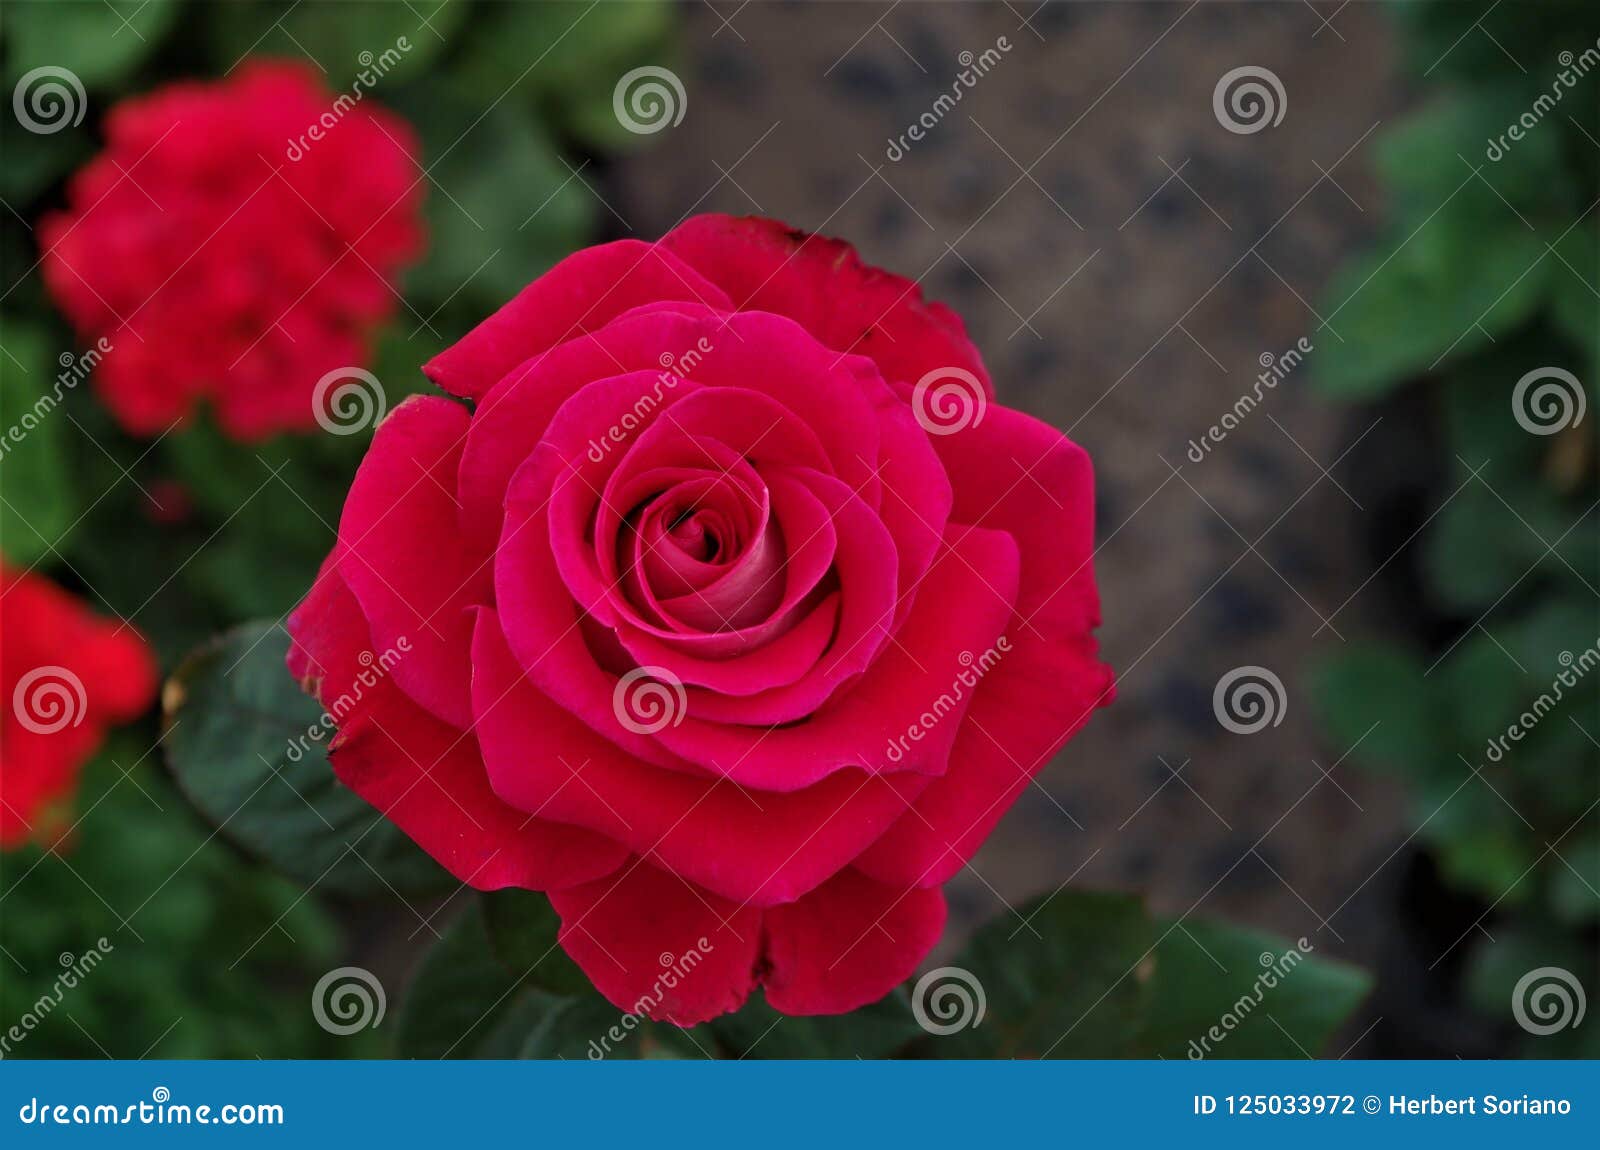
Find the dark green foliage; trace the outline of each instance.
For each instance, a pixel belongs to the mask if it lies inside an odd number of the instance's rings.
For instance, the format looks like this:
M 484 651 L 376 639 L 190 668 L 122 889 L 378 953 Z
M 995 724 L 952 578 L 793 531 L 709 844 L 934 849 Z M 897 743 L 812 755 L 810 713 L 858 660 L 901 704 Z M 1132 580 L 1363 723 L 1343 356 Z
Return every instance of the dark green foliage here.
M 1423 106 L 1384 138 L 1378 167 L 1388 194 L 1388 241 L 1351 261 L 1329 291 L 1331 320 L 1348 342 L 1328 347 L 1318 378 L 1325 390 L 1348 397 L 1374 397 L 1401 386 L 1427 388 L 1444 431 L 1444 476 L 1431 520 L 1417 541 L 1427 606 L 1449 636 L 1428 651 L 1393 641 L 1349 647 L 1321 667 L 1319 702 L 1332 735 L 1360 761 L 1402 780 L 1411 794 L 1419 837 L 1447 882 L 1476 897 L 1491 916 L 1490 929 L 1465 938 L 1470 999 L 1491 1016 L 1509 1018 L 1516 977 L 1542 965 L 1592 971 L 1600 906 L 1600 672 L 1589 664 L 1600 641 L 1600 515 L 1596 515 L 1600 361 L 1600 9 L 1586 2 L 1511 4 L 1404 4 L 1396 9 L 1421 86 Z M 1517 381 L 1552 366 L 1579 379 L 1586 415 L 1552 434 L 1536 434 L 1513 411 Z M 1527 1051 L 1540 1057 L 1577 1055 L 1583 1042 L 1568 1035 L 1528 1039 Z
M 378 914 L 397 909 L 397 898 L 457 888 L 433 862 L 333 778 L 318 740 L 304 738 L 321 713 L 283 670 L 285 635 L 275 624 L 303 595 L 333 541 L 343 499 L 372 433 L 283 435 L 249 446 L 225 440 L 205 414 L 154 442 L 124 435 L 96 402 L 90 380 L 57 381 L 82 348 L 49 303 L 39 274 L 38 219 L 62 204 L 66 180 L 103 145 L 106 115 L 116 103 L 181 79 L 221 77 L 248 55 L 314 60 L 331 91 L 346 92 L 386 49 L 396 53 L 363 95 L 410 118 L 421 142 L 430 240 L 426 259 L 397 280 L 404 298 L 391 325 L 374 335 L 373 363 L 390 407 L 428 387 L 420 366 L 560 257 L 595 240 L 605 209 L 582 181 L 596 178 L 585 153 L 645 140 L 617 129 L 609 111 L 613 84 L 629 68 L 665 60 L 675 17 L 667 4 L 508 3 L 501 0 L 270 0 L 6 0 L 0 7 L 0 70 L 8 100 L 0 141 L 0 432 L 23 431 L 0 455 L 0 548 L 11 565 L 33 565 L 104 613 L 126 617 L 151 641 L 165 670 L 217 634 L 178 674 L 166 750 L 182 794 L 162 775 L 156 750 L 125 781 L 110 760 L 129 768 L 143 748 L 120 743 L 91 771 L 71 849 L 57 859 L 32 848 L 0 858 L 0 1034 L 55 985 L 61 954 L 79 955 L 103 935 L 115 949 L 10 1056 L 298 1056 L 363 1054 L 393 1028 L 335 1039 L 314 1024 L 309 990 L 347 946 L 323 915 L 327 898 L 367 897 Z M 57 132 L 30 132 L 11 111 L 9 95 L 27 72 L 68 68 L 84 91 Z M 202 829 L 190 804 L 221 830 Z M 503 1051 L 515 1056 L 529 1030 Z

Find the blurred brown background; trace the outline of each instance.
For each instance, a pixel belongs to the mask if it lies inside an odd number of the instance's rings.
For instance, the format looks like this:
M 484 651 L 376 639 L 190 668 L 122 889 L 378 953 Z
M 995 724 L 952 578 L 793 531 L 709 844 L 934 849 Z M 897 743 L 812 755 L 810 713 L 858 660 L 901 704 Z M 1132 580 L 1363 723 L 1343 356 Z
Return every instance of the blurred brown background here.
M 970 926 L 1064 883 L 1144 890 L 1159 911 L 1223 916 L 1311 939 L 1317 948 L 1363 960 L 1372 943 L 1362 908 L 1390 875 L 1380 867 L 1403 837 L 1397 793 L 1338 761 L 1347 749 L 1322 739 L 1301 685 L 1302 667 L 1372 623 L 1373 596 L 1358 594 L 1371 565 L 1353 555 L 1361 516 L 1345 462 L 1333 463 L 1372 420 L 1331 406 L 1292 375 L 1200 465 L 1185 450 L 1253 385 L 1261 355 L 1334 338 L 1314 309 L 1328 273 L 1372 232 L 1381 211 L 1369 172 L 1372 131 L 1405 103 L 1393 73 L 1393 29 L 1371 4 L 1054 3 L 701 3 L 684 7 L 686 117 L 656 148 L 619 164 L 602 185 L 616 233 L 655 237 L 689 212 L 760 213 L 855 241 L 868 261 L 913 278 L 964 316 L 1006 402 L 1069 431 L 1097 461 L 1104 656 L 1120 673 L 1119 698 L 1048 767 L 951 891 L 954 949 Z M 1285 682 L 1288 704 L 1283 724 L 1247 738 L 1222 729 L 1211 710 L 1217 678 L 1243 663 L 1268 667 Z M 1226 131 L 1212 111 L 1214 85 L 1242 62 L 1270 68 L 1287 88 L 1284 121 L 1250 135 Z M 1002 37 L 1011 45 L 926 137 L 893 163 L 885 151 L 956 79 L 964 52 L 978 56 Z

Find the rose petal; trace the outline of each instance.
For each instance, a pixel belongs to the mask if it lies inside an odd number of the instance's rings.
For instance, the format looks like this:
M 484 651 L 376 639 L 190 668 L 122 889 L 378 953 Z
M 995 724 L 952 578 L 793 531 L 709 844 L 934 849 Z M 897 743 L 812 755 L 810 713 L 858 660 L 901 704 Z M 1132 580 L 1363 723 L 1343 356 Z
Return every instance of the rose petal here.
M 765 974 L 762 978 L 768 1002 L 782 1013 L 794 1015 L 841 1014 L 882 999 L 911 974 L 941 936 L 947 914 L 943 892 L 883 885 L 848 869 L 796 902 L 766 910 L 763 920 Z
M 633 240 L 623 240 L 584 249 L 565 258 L 423 368 L 429 379 L 460 397 L 478 399 L 518 364 L 574 337 L 600 328 L 615 317 L 636 306 L 662 300 L 694 301 L 717 309 L 729 306 L 727 295 L 662 247 Z
M 774 312 L 796 320 L 828 347 L 872 358 L 889 381 L 913 384 L 930 371 L 954 367 L 973 373 L 992 396 L 988 374 L 959 317 L 943 304 L 925 302 L 916 283 L 861 262 L 851 244 L 794 229 L 772 219 L 701 214 L 682 223 L 659 242 L 725 291 L 738 309 Z
M 285 621 L 291 640 L 285 664 L 300 685 L 326 708 L 331 708 L 364 668 L 360 660 L 362 653 L 371 654 L 371 630 L 358 604 L 338 570 L 334 552 L 325 559 L 309 592 Z
M 618 872 L 582 886 L 551 892 L 551 903 L 563 922 L 558 937 L 563 949 L 584 970 L 599 991 L 620 1010 L 687 1027 L 740 1008 L 751 988 L 761 935 L 761 911 L 741 907 L 635 857 Z
M 330 760 L 338 778 L 405 832 L 458 879 L 480 891 L 512 886 L 546 891 L 582 883 L 614 870 L 628 852 L 608 839 L 574 827 L 537 819 L 500 801 L 491 790 L 475 739 L 427 714 L 388 679 L 384 678 L 346 715 L 330 746 Z
M 911 810 L 857 862 L 863 871 L 884 881 L 936 885 L 948 880 L 972 856 L 1029 781 L 1113 693 L 1111 670 L 1099 661 L 1090 629 L 1099 622 L 1098 599 L 1092 576 L 1093 528 L 1092 470 L 1086 453 L 1054 429 L 1011 410 L 991 408 L 982 424 L 942 438 L 936 443 L 956 485 L 955 515 L 1005 531 L 1017 540 L 1022 558 L 1016 617 L 1006 628 L 1013 648 L 982 682 L 951 756 L 951 769 L 927 789 Z
M 747 728 L 703 722 L 692 717 L 656 732 L 653 738 L 677 756 L 750 787 L 781 792 L 807 786 L 846 766 L 872 771 L 911 771 L 934 775 L 945 773 L 950 750 L 971 695 L 955 698 L 954 684 L 971 661 L 993 644 L 1010 616 L 1017 586 L 1017 553 L 1011 538 L 1000 532 L 960 528 L 925 576 L 914 607 L 900 632 L 843 697 L 837 697 L 803 723 L 777 728 Z M 938 706 L 943 713 L 938 722 L 925 722 L 920 716 Z M 906 734 L 915 727 L 921 735 L 913 740 Z M 892 599 L 882 615 L 892 614 Z
M 369 621 L 373 643 L 382 651 L 396 649 L 403 638 L 411 649 L 394 665 L 394 679 L 426 709 L 460 728 L 470 724 L 469 677 L 470 620 L 465 609 L 490 599 L 491 569 L 486 556 L 474 557 L 461 542 L 453 490 L 469 416 L 460 404 L 438 397 L 412 397 L 400 405 L 382 423 L 354 479 L 340 522 L 337 564 L 341 574 Z
M 650 766 L 614 745 L 536 689 L 524 676 L 507 646 L 493 611 L 481 610 L 474 640 L 476 725 L 492 785 L 504 800 L 521 809 L 595 830 L 724 897 L 760 907 L 793 900 L 831 877 L 879 835 L 929 783 L 920 775 L 870 776 L 858 771 L 840 771 L 813 787 L 786 794 L 753 794 L 730 783 Z

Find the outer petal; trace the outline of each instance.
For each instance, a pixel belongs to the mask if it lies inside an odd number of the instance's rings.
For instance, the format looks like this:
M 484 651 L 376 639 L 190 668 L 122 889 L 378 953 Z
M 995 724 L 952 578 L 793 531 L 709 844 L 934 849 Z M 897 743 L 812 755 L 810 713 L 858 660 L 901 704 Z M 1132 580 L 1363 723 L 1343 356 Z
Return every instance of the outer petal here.
M 982 683 L 961 728 L 947 773 L 926 789 L 910 812 L 856 862 L 863 871 L 885 881 L 937 885 L 947 880 L 973 855 L 1026 784 L 1113 693 L 1111 670 L 1098 660 L 1091 629 L 1100 619 L 1092 569 L 1093 529 L 1092 473 L 1087 453 L 1053 429 L 1015 411 L 991 407 L 982 424 L 942 438 L 937 445 L 956 486 L 955 519 L 1004 530 L 1017 540 L 1022 558 L 1016 617 L 1006 630 L 1014 647 Z
M 583 883 L 615 869 L 626 855 L 624 848 L 590 832 L 537 819 L 500 801 L 490 788 L 474 736 L 443 724 L 410 700 L 386 678 L 347 717 L 330 745 L 330 759 L 339 779 L 385 815 L 461 881 L 481 891 L 510 886 L 547 890 Z
M 330 553 L 323 563 L 309 592 L 288 618 L 286 626 L 292 641 L 285 661 L 289 671 L 306 691 L 328 709 L 362 669 L 359 659 L 363 652 L 370 653 L 371 637 L 369 625 L 335 564 L 336 553 Z
M 761 911 L 731 903 L 641 859 L 630 859 L 619 872 L 587 884 L 551 893 L 551 903 L 562 920 L 559 943 L 601 991 L 618 1009 L 687 1027 L 739 1008 L 749 993 L 761 941 Z
M 393 676 L 406 692 L 434 714 L 460 728 L 470 725 L 469 677 L 470 605 L 489 601 L 492 572 L 487 556 L 476 558 L 463 546 L 456 523 L 455 476 L 470 417 L 461 405 L 439 397 L 415 397 L 398 406 L 382 424 L 356 476 L 341 517 L 337 561 L 339 570 L 371 625 L 372 642 L 380 651 L 396 649 L 403 638 L 410 649 L 395 666 Z
M 842 1014 L 878 1000 L 907 978 L 941 936 L 947 914 L 942 891 L 889 886 L 869 880 L 853 870 L 847 870 L 795 903 L 769 909 L 763 919 L 765 987 L 768 1003 L 786 1015 Z
M 883 447 L 882 494 L 879 515 L 895 541 L 899 564 L 899 602 L 895 619 L 896 627 L 907 616 L 915 600 L 917 588 L 937 553 L 948 523 L 953 498 L 950 480 L 929 441 L 931 437 L 917 423 L 912 411 L 897 399 L 892 399 L 893 407 L 881 412 Z
M 658 246 L 634 240 L 624 240 L 585 249 L 562 260 L 461 340 L 424 366 L 425 375 L 445 389 L 467 398 L 480 398 L 516 365 L 574 337 L 595 331 L 630 308 L 663 300 L 696 302 L 716 309 L 730 304 L 726 295 L 683 262 Z
M 791 228 L 775 219 L 701 214 L 686 221 L 662 238 L 660 245 L 672 251 L 725 291 L 738 309 L 771 311 L 797 320 L 829 348 L 871 357 L 889 381 L 913 384 L 929 371 L 954 367 L 972 372 L 992 395 L 988 374 L 959 317 L 944 305 L 926 303 L 916 283 L 862 263 L 850 244 Z
M 545 818 L 576 824 L 599 832 L 721 896 L 760 907 L 794 900 L 830 878 L 876 839 L 929 783 L 920 775 L 869 776 L 860 771 L 840 771 L 813 787 L 786 794 L 751 794 L 727 782 L 654 767 L 626 753 L 537 690 L 524 676 L 506 644 L 493 611 L 480 610 L 474 645 L 476 726 L 493 787 L 504 801 Z

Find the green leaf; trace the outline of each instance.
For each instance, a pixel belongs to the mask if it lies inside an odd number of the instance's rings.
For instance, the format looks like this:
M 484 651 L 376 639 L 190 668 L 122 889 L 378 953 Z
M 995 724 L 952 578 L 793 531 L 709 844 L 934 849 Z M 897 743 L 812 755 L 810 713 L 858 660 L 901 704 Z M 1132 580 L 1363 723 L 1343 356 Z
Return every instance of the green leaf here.
M 1531 571 L 1541 567 L 1559 579 L 1564 574 L 1554 552 L 1548 555 L 1540 537 L 1553 543 L 1565 530 L 1563 511 L 1552 493 L 1523 476 L 1512 486 L 1510 482 L 1499 483 L 1492 489 L 1472 479 L 1439 513 L 1424 540 L 1423 564 L 1432 588 L 1446 606 L 1479 612 L 1500 600 L 1509 590 L 1540 581 Z
M 316 900 L 304 897 L 304 888 L 243 861 L 236 852 L 208 838 L 208 828 L 192 816 L 148 752 L 155 733 L 143 728 L 116 733 L 85 771 L 74 805 L 68 848 L 60 857 L 30 845 L 6 854 L 0 917 L 0 1017 L 16 1023 L 41 996 L 58 991 L 59 954 L 85 955 L 103 937 L 111 952 L 99 966 L 83 975 L 61 1006 L 9 1050 L 8 1057 L 41 1058 L 249 1058 L 324 1057 L 351 1054 L 355 1038 L 335 1040 L 316 1025 L 308 1005 L 315 980 L 339 962 L 340 933 Z
M 40 133 L 27 130 L 15 116 L 10 114 L 0 117 L 0 151 L 5 157 L 5 163 L 0 165 L 0 196 L 20 212 L 29 214 L 26 206 L 29 201 L 84 162 L 92 152 L 93 142 L 88 131 L 63 130 L 51 133 Z M 31 245 L 26 260 L 14 270 L 7 268 L 6 281 L 14 283 L 17 273 L 29 267 L 37 257 Z
M 1551 308 L 1556 326 L 1587 357 L 1588 369 L 1576 371 L 1588 387 L 1591 411 L 1600 403 L 1600 220 L 1590 217 L 1579 222 L 1555 242 L 1552 258 L 1557 264 L 1551 279 Z
M 1133 895 L 1059 890 L 981 928 L 950 971 L 930 973 L 911 993 L 934 1023 L 954 1024 L 955 995 L 939 1010 L 937 973 L 951 990 L 964 981 L 971 999 L 972 978 L 983 988 L 987 1011 L 978 1025 L 925 1039 L 916 1049 L 930 1057 L 1301 1057 L 1300 1046 L 1315 1054 L 1352 1013 L 1370 985 L 1367 976 L 1343 963 L 1314 956 L 1309 942 L 1291 947 L 1265 933 L 1195 920 L 1152 921 Z M 1208 1038 L 1214 1026 L 1223 1038 Z
M 480 898 L 491 947 L 499 960 L 508 970 L 525 977 L 528 984 L 560 995 L 577 995 L 592 993 L 590 980 L 557 943 L 560 921 L 546 896 L 540 893 L 509 888 L 483 894 Z
M 711 1048 L 692 1032 L 621 1012 L 604 999 L 592 997 L 565 999 L 543 1016 L 526 1040 L 519 1056 L 528 1059 L 703 1059 L 711 1055 Z
M 1579 206 L 1562 158 L 1563 137 L 1559 130 L 1530 132 L 1518 141 L 1506 141 L 1503 148 L 1497 138 L 1528 108 L 1525 93 L 1505 80 L 1467 91 L 1453 91 L 1417 111 L 1379 137 L 1376 163 L 1396 216 L 1408 222 L 1407 233 L 1448 200 L 1459 196 L 1482 197 L 1486 214 L 1493 217 L 1492 201 L 1498 197 L 1503 215 L 1537 218 L 1572 214 Z
M 1434 813 L 1420 828 L 1419 837 L 1434 849 L 1440 870 L 1448 884 L 1471 892 L 1507 911 L 1526 905 L 1538 896 L 1539 876 L 1536 869 L 1543 848 L 1505 801 L 1506 778 L 1490 779 L 1501 792 L 1500 796 L 1475 778 L 1462 789 L 1422 795 L 1417 805 Z
M 1341 398 L 1368 398 L 1430 371 L 1438 363 L 1459 359 L 1485 346 L 1528 318 L 1545 295 L 1551 274 L 1541 233 L 1529 230 L 1501 204 L 1497 213 L 1484 202 L 1495 198 L 1485 188 L 1468 186 L 1410 233 L 1403 234 L 1393 247 L 1350 261 L 1338 272 L 1325 296 L 1324 316 L 1342 339 L 1329 339 L 1320 346 L 1316 379 L 1322 389 Z
M 1390 239 L 1384 247 L 1345 265 L 1329 287 L 1323 314 L 1342 339 L 1326 343 L 1319 358 L 1318 381 L 1330 393 L 1353 397 L 1372 396 L 1404 381 L 1494 345 L 1530 317 L 1556 283 L 1571 280 L 1545 246 L 1565 234 L 1582 207 L 1559 128 L 1536 130 L 1504 148 L 1495 138 L 1527 108 L 1527 97 L 1518 87 L 1492 84 L 1470 93 L 1455 93 L 1432 103 L 1380 137 L 1378 163 L 1391 199 Z
M 75 386 L 71 372 L 58 373 L 44 329 L 8 320 L 0 331 L 0 501 L 0 536 L 6 558 L 17 565 L 28 565 L 48 555 L 61 541 L 77 514 L 74 495 L 63 457 L 65 416 L 56 411 L 64 386 Z
M 741 1011 L 712 1020 L 710 1027 L 732 1058 L 775 1059 L 875 1059 L 892 1057 L 924 1034 L 911 1010 L 909 998 L 902 987 L 879 1001 L 843 1016 L 782 1016 L 767 1003 L 763 994 L 753 994 Z
M 219 70 L 230 70 L 248 55 L 300 58 L 309 57 L 333 89 L 349 89 L 364 75 L 361 88 L 375 90 L 381 99 L 390 88 L 426 75 L 433 62 L 455 42 L 470 5 L 460 0 L 410 0 L 404 3 L 381 0 L 312 0 L 288 6 L 275 2 L 211 4 L 206 6 L 213 60 Z
M 384 817 L 337 780 L 325 756 L 325 741 L 331 727 L 317 702 L 303 693 L 284 667 L 289 637 L 276 623 L 253 623 L 236 628 L 188 657 L 164 690 L 169 732 L 164 744 L 170 768 L 191 802 L 232 840 L 296 879 L 331 894 L 370 894 L 390 898 L 437 892 L 451 886 L 451 878 Z M 375 660 L 368 673 L 377 676 L 383 661 Z
M 535 99 L 565 131 L 593 149 L 607 150 L 636 146 L 650 138 L 623 129 L 612 109 L 613 91 L 622 76 L 636 66 L 668 64 L 668 42 L 674 17 L 671 6 L 650 0 L 622 0 L 587 11 L 583 5 L 500 3 L 483 8 L 469 31 L 455 80 L 463 95 L 482 104 L 515 93 Z
M 1515 418 L 1512 398 L 1517 381 L 1551 352 L 1548 334 L 1536 327 L 1486 349 L 1448 371 L 1437 390 L 1443 407 L 1448 437 L 1448 462 L 1454 475 L 1454 485 L 1470 479 L 1474 472 L 1482 479 L 1470 480 L 1473 487 L 1484 482 L 1498 489 L 1510 483 L 1525 483 L 1529 475 L 1537 470 L 1549 443 L 1545 438 L 1528 433 Z
M 485 114 L 436 87 L 409 98 L 404 110 L 414 110 L 434 178 L 425 208 L 430 232 L 429 256 L 413 271 L 411 281 L 419 309 L 442 338 L 451 342 L 588 239 L 600 204 L 584 182 L 588 177 L 563 161 L 539 123 L 505 103 Z
M 1549 925 L 1524 921 L 1515 921 L 1508 924 L 1496 924 L 1493 939 L 1477 935 L 1466 970 L 1465 984 L 1468 1001 L 1487 1017 L 1510 1019 L 1513 1013 L 1514 991 L 1518 983 L 1531 971 L 1552 966 L 1580 974 L 1592 967 L 1592 958 L 1579 940 L 1553 929 Z
M 1574 837 L 1559 847 L 1560 857 L 1552 871 L 1549 898 L 1552 909 L 1559 920 L 1580 928 L 1600 918 L 1600 829 Z
M 491 947 L 482 905 L 474 899 L 426 955 L 405 993 L 397 1027 L 396 1054 L 402 1058 L 515 1057 L 528 1035 L 545 1016 L 559 1007 L 564 999 L 533 990 L 497 958 Z
M 586 977 L 558 950 L 548 954 L 545 942 L 554 945 L 555 917 L 544 896 L 524 891 L 505 891 L 475 899 L 427 955 L 407 991 L 398 1030 L 398 1055 L 415 1058 L 600 1058 L 705 1057 L 696 1042 L 709 1053 L 714 1043 L 709 1033 L 697 1039 L 674 1027 L 625 1014 L 595 994 Z M 570 987 L 570 993 L 555 992 L 552 987 Z
M 1290 946 L 1268 934 L 1231 926 L 1188 920 L 1168 925 L 1156 952 L 1148 1009 L 1139 1039 L 1144 1056 L 1174 1058 L 1311 1058 L 1323 1053 L 1330 1038 L 1358 1007 L 1370 987 L 1370 978 L 1357 969 L 1340 961 L 1316 957 L 1307 939 Z
M 225 607 L 230 618 L 281 617 L 299 601 L 334 541 L 342 503 L 370 435 L 334 436 L 316 430 L 300 435 L 285 434 L 246 448 L 226 437 L 207 414 L 163 439 L 155 455 L 191 496 L 208 539 L 185 569 L 186 582 Z
M 178 8 L 177 0 L 104 0 L 98 3 L 65 3 L 54 0 L 8 0 L 2 18 L 7 46 L 8 86 L 37 67 L 66 68 L 87 88 L 105 87 L 123 79 L 157 48 L 174 23 Z
M 1145 1002 L 1149 970 L 1144 961 L 1157 936 L 1139 898 L 1128 895 L 1079 891 L 1064 891 L 1034 901 L 981 927 L 952 966 L 976 979 L 987 1005 L 981 1021 L 948 1034 L 933 1034 L 920 1045 L 929 1056 L 941 1058 L 996 1057 L 1052 1058 L 1129 1056 L 1133 1053 Z M 936 1026 L 950 1026 L 962 1016 L 977 1018 L 969 1006 L 976 994 L 958 972 L 944 978 L 930 974 L 912 993 Z
M 1417 75 L 1435 83 L 1455 81 L 1478 85 L 1493 77 L 1505 83 L 1522 83 L 1530 96 L 1546 90 L 1559 66 L 1559 53 L 1567 49 L 1576 52 L 1600 39 L 1600 22 L 1589 0 L 1525 0 L 1517 4 L 1405 3 L 1388 6 L 1405 28 L 1406 60 Z M 1568 101 L 1576 107 L 1585 103 L 1570 92 Z
M 1318 665 L 1312 681 L 1313 695 L 1320 714 L 1341 753 L 1352 746 L 1354 759 L 1402 772 L 1415 771 L 1436 758 L 1444 725 L 1433 704 L 1431 686 L 1426 679 L 1421 661 L 1397 645 L 1357 642 L 1348 645 Z

